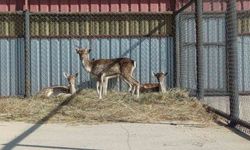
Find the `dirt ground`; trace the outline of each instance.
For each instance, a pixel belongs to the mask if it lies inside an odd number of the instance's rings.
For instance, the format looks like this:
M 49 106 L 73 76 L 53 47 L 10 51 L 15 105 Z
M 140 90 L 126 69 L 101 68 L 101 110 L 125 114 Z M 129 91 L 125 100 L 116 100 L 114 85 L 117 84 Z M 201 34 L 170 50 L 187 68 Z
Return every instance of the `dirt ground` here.
M 205 126 L 191 122 L 167 122 L 155 124 L 123 123 L 112 123 L 93 125 L 84 125 L 80 124 L 76 125 L 56 124 L 31 124 L 19 122 L 0 122 L 0 129 L 1 133 L 0 138 L 0 147 L 4 150 L 14 149 L 17 150 L 45 150 L 50 149 L 57 150 L 95 150 L 99 149 L 110 150 L 151 150 L 155 149 L 160 150 L 217 150 L 215 149 L 224 150 L 250 150 L 250 141 L 236 134 L 228 128 L 216 124 L 208 126 Z

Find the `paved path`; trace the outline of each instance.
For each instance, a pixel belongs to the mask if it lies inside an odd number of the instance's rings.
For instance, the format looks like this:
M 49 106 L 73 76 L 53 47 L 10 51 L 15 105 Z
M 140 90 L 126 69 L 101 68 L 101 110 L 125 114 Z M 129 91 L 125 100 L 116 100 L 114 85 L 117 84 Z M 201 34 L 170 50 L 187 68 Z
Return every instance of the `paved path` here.
M 195 126 L 185 125 L 156 124 L 139 124 L 119 123 L 95 125 L 76 125 L 54 124 L 44 124 L 42 125 L 13 122 L 0 122 L 0 149 L 7 150 L 7 149 L 24 150 L 44 150 L 48 149 L 55 150 L 59 149 L 64 150 L 91 150 L 95 149 L 116 150 L 188 150 L 250 150 L 250 141 L 243 138 L 224 127 L 220 126 L 215 126 L 203 128 Z

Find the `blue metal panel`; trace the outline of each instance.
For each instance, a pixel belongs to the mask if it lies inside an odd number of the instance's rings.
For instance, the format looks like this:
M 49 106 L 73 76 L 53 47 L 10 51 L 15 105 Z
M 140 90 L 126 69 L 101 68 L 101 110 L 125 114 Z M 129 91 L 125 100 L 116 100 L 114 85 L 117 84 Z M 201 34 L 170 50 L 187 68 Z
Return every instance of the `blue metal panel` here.
M 148 81 L 152 82 L 150 81 L 157 82 L 157 80 L 156 79 L 151 72 L 157 72 L 161 71 L 159 65 L 159 63 L 161 61 L 157 61 L 160 60 L 159 55 L 160 54 L 159 41 L 160 43 L 159 39 L 155 38 L 151 38 L 150 45 L 150 55 L 149 60 L 150 58 L 150 63 L 147 64 L 150 66 L 145 66 L 150 69 L 145 72 L 150 73 L 145 75 L 147 75 L 147 77 L 146 81 L 150 80 Z
M 9 47 L 9 41 L 8 39 L 5 39 L 1 40 L 0 46 L 1 52 L 0 50 L 1 61 L 0 59 L 1 65 L 1 81 L 0 79 L 1 85 L 1 95 L 8 95 L 10 94 L 9 89 L 10 84 L 9 79 L 9 64 L 8 59 L 9 61 L 9 56 L 8 54 L 10 50 Z
M 8 95 L 16 95 L 18 92 L 18 87 L 17 89 L 18 82 L 17 77 L 18 79 L 17 64 L 18 60 L 17 59 L 17 50 L 16 52 L 17 41 L 16 39 L 12 39 L 8 42 L 10 43 L 10 47 L 9 56 L 11 59 L 9 59 L 10 63 L 9 65 L 10 69 L 10 94 Z M 16 59 L 13 59 L 14 58 Z
M 17 95 L 24 95 L 25 93 L 25 61 L 24 57 L 25 59 L 24 46 L 24 39 L 20 38 L 18 38 L 17 41 L 18 41 L 17 44 L 18 57 L 17 60 L 19 60 L 19 66 L 18 70 L 19 76 L 19 90 L 17 91 L 21 92 Z
M 51 85 L 59 85 L 60 83 L 60 74 L 61 76 L 60 71 L 60 40 L 56 39 L 51 39 L 50 45 L 51 49 L 50 53 L 51 57 L 51 67 L 50 65 L 51 71 L 52 71 L 50 77 L 51 75 Z
M 197 75 L 196 70 L 196 49 L 192 47 L 189 47 L 188 52 L 188 77 L 190 77 L 188 81 L 188 86 L 192 89 L 196 89 L 196 80 L 197 82 L 196 73 Z
M 173 41 L 173 37 L 172 39 L 171 37 L 167 39 L 167 48 L 168 46 L 167 53 L 167 57 L 166 57 L 168 61 L 167 62 L 167 69 L 169 74 L 167 80 L 167 84 L 170 86 L 168 87 L 173 87 L 174 83 L 173 84 L 174 78 L 174 67 L 173 69 L 174 61 L 174 50 Z
M 81 60 L 80 62 L 79 55 L 76 53 L 75 48 L 76 50 L 76 45 L 79 46 L 80 44 L 80 40 L 78 39 L 71 39 L 70 43 L 71 41 L 70 50 L 69 48 L 71 58 L 70 59 L 70 72 L 68 72 L 72 74 L 79 73 L 80 73 L 80 69 L 82 68 Z M 78 76 L 78 80 L 77 78 L 78 84 L 80 81 L 80 76 Z
M 204 82 L 205 89 L 226 90 L 226 56 L 225 47 L 220 44 L 225 42 L 225 20 L 222 15 L 222 17 L 204 17 L 203 24 L 204 30 L 203 34 L 204 42 L 211 44 L 208 46 L 204 46 L 204 53 L 205 77 L 205 84 Z M 194 44 L 195 40 L 195 22 L 194 18 L 184 18 L 182 23 L 183 27 L 181 32 L 187 35 L 180 35 L 185 38 L 181 38 L 182 47 L 181 48 L 181 86 L 187 88 L 192 89 L 196 89 L 196 49 Z
M 159 57 L 160 61 L 159 63 L 160 67 L 160 71 L 163 71 L 164 73 L 168 72 L 168 79 L 167 77 L 165 81 L 168 88 L 170 85 L 171 87 L 170 82 L 171 81 L 173 81 L 173 78 L 171 78 L 170 71 L 171 65 L 168 63 L 170 59 L 168 53 L 169 51 L 173 51 L 172 50 L 170 45 L 168 45 L 170 40 L 172 39 L 170 38 L 162 38 L 158 41 L 160 42 L 159 47 L 160 45 L 160 52 Z M 153 77 L 154 79 L 153 81 L 156 81 L 155 78 L 156 77 Z M 151 77 L 151 81 L 152 81 L 152 77 Z
M 244 91 L 245 90 L 244 85 L 245 87 L 244 80 L 244 72 L 243 74 L 244 68 L 244 64 L 245 66 L 244 61 L 244 43 L 243 45 L 244 41 L 244 38 L 240 38 L 242 39 L 238 39 L 238 50 L 239 48 L 238 53 L 238 62 L 239 66 L 238 68 L 239 72 L 238 70 L 239 75 L 238 73 L 239 77 L 239 89 L 240 91 Z
M 40 42 L 40 61 L 41 59 L 40 64 L 40 85 L 41 87 L 39 88 L 43 87 L 47 87 L 51 84 L 49 84 L 50 77 L 49 73 L 50 75 L 50 41 L 46 39 L 41 39 Z
M 226 51 L 224 46 L 219 46 L 218 51 L 218 78 L 219 82 L 218 80 L 219 85 L 218 85 L 219 87 L 217 88 L 222 89 L 227 89 L 227 82 L 226 67 L 225 68 L 226 64 Z
M 141 57 L 140 62 L 140 77 L 141 75 L 140 81 L 142 84 L 145 83 L 149 82 L 149 79 L 150 67 L 154 66 L 156 62 L 153 64 L 152 62 L 148 62 L 150 61 L 150 54 L 151 54 L 157 49 L 152 49 L 150 45 L 151 43 L 149 38 L 144 38 L 142 39 L 141 40 L 141 46 L 140 53 Z M 156 60 L 151 60 L 154 61 L 158 61 Z M 157 70 L 158 72 L 158 69 Z
M 21 95 L 25 92 L 23 91 L 24 87 L 23 81 L 24 73 L 24 69 L 20 67 L 24 66 L 22 64 L 24 61 L 23 57 L 19 57 L 24 55 L 23 54 L 23 39 L 0 39 L 0 96 L 12 96 Z
M 70 50 L 71 52 L 70 47 L 70 40 L 66 39 L 63 39 L 59 42 L 61 42 L 60 54 L 61 58 L 60 59 L 61 75 L 60 77 L 61 81 L 60 83 L 64 85 L 68 84 L 67 83 L 63 74 L 63 72 L 68 72 L 69 74 L 70 70 Z
M 250 36 L 243 36 L 238 38 L 238 51 L 239 67 L 239 87 L 240 91 L 250 91 L 250 75 L 249 77 L 250 69 L 250 64 L 249 66 L 250 58 L 250 51 L 249 53 L 250 45 Z
M 32 40 L 31 43 L 31 47 L 30 45 L 31 51 L 31 89 L 32 87 L 31 92 L 33 93 L 40 90 L 40 47 L 39 40 Z
M 100 44 L 101 48 L 100 52 L 101 52 L 100 56 L 102 57 L 100 58 L 106 59 L 110 59 L 110 39 L 101 39 L 101 43 Z
M 218 63 L 219 65 L 218 60 L 218 50 L 216 46 L 210 46 L 207 48 L 208 52 L 208 62 L 209 60 L 208 66 L 209 70 L 208 68 L 208 77 L 209 77 L 207 81 L 208 83 L 208 87 L 206 88 L 211 89 L 218 89 L 219 85 L 218 87 Z
M 225 42 L 225 32 L 226 34 L 225 29 L 225 19 L 223 18 L 218 18 L 218 25 L 217 23 L 218 31 L 218 42 Z
M 208 42 L 215 43 L 219 41 L 218 36 L 218 31 L 220 27 L 218 27 L 218 19 L 214 18 L 209 18 L 207 23 L 208 29 L 207 27 L 208 32 L 207 30 L 208 34 L 206 36 L 208 37 L 208 41 L 204 41 L 204 42 Z
M 244 73 L 243 71 L 244 75 L 244 82 L 242 83 L 246 84 L 244 86 L 244 90 L 246 91 L 250 91 L 250 75 L 249 77 L 250 71 L 250 64 L 249 66 L 250 58 L 250 50 L 249 52 L 250 46 L 250 36 L 245 36 L 244 39 L 241 44 L 244 50 L 243 54 L 244 53 L 243 57 L 244 55 L 244 69 L 243 67 L 244 71 L 243 69 Z

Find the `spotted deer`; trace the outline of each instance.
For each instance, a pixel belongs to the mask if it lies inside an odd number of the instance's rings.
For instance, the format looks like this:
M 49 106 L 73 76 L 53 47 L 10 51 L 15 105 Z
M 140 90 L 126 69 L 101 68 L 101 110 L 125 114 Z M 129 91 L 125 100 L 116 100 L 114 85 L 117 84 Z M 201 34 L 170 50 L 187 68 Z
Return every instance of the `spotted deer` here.
M 40 91 L 37 95 L 41 97 L 46 97 L 48 98 L 53 97 L 57 97 L 61 96 L 66 97 L 71 95 L 75 93 L 76 93 L 76 79 L 78 75 L 78 73 L 77 73 L 74 75 L 70 75 L 64 72 L 64 74 L 63 72 L 65 78 L 66 78 L 68 82 L 68 86 L 54 86 L 45 88 Z
M 146 83 L 142 85 L 141 84 L 140 91 L 141 92 L 160 92 L 165 93 L 166 91 L 165 81 L 165 77 L 166 77 L 168 73 L 161 72 L 159 73 L 153 73 L 153 75 L 157 78 L 158 82 L 159 83 Z
M 102 98 L 103 91 L 106 91 L 108 78 L 109 79 L 117 77 L 121 77 L 128 85 L 132 86 L 132 96 L 134 93 L 136 89 L 137 97 L 139 97 L 139 94 L 140 84 L 137 80 L 133 78 L 132 73 L 136 66 L 136 62 L 134 60 L 127 58 L 104 59 L 90 60 L 89 55 L 91 51 L 91 49 L 83 48 L 76 48 L 76 51 L 79 55 L 80 59 L 82 62 L 83 66 L 88 73 L 89 71 L 89 73 L 97 78 L 96 89 L 97 87 L 97 92 L 99 96 L 99 99 L 103 99 Z
M 117 78 L 117 82 L 119 78 L 119 75 L 116 76 L 107 77 L 106 76 L 104 80 L 103 93 L 105 95 L 107 95 L 108 84 L 108 80 L 110 79 Z M 127 83 L 129 86 L 128 92 L 132 92 L 132 85 L 129 83 Z M 134 66 L 131 71 L 131 75 L 132 77 L 135 68 Z M 92 62 L 93 61 L 96 59 L 92 58 Z M 124 81 L 126 82 L 125 79 Z M 98 92 L 98 89 L 97 90 Z

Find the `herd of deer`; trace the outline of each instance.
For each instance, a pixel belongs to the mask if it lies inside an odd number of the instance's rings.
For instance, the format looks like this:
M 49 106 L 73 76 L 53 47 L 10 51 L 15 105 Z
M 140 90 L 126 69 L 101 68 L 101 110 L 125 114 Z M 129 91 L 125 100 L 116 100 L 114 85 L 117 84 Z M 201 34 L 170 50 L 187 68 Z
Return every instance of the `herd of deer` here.
M 133 76 L 133 72 L 136 67 L 136 62 L 129 58 L 102 59 L 94 60 L 95 59 L 90 60 L 90 55 L 91 49 L 83 48 L 76 48 L 76 51 L 79 56 L 85 70 L 92 75 L 97 79 L 96 85 L 96 89 L 100 100 L 103 96 L 107 94 L 108 80 L 112 78 L 120 78 L 127 83 L 129 87 L 129 91 L 133 96 L 136 91 L 137 97 L 139 99 L 139 92 L 165 92 L 166 90 L 165 82 L 164 80 L 167 73 L 159 72 L 161 73 L 153 73 L 157 79 L 159 83 L 148 83 L 140 85 L 139 81 L 136 80 Z M 64 75 L 68 82 L 68 86 L 54 86 L 46 88 L 41 90 L 38 94 L 39 95 L 47 97 L 66 96 L 70 96 L 76 92 L 76 80 L 78 73 L 74 75 L 70 75 L 64 72 Z

